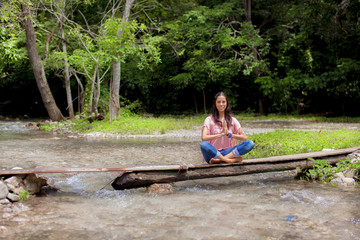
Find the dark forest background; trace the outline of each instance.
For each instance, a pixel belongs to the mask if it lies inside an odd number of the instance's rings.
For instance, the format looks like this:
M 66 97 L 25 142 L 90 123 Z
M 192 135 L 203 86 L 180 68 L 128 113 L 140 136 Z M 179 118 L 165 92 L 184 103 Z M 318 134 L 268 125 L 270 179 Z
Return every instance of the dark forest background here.
M 45 65 L 46 78 L 59 109 L 66 117 L 68 109 L 64 79 L 64 57 L 68 58 L 71 71 L 70 77 L 71 91 L 75 112 L 79 112 L 88 99 L 92 73 L 95 64 L 88 55 L 88 50 L 101 56 L 98 66 L 100 76 L 97 108 L 100 113 L 108 113 L 110 80 L 113 74 L 109 69 L 113 60 L 111 49 L 127 45 L 116 52 L 122 52 L 120 95 L 121 108 L 126 107 L 137 113 L 173 114 L 209 112 L 215 93 L 222 91 L 228 93 L 233 111 L 257 113 L 316 114 L 331 116 L 360 116 L 360 0 L 297 0 L 291 1 L 269 0 L 220 1 L 216 0 L 177 0 L 135 1 L 129 18 L 134 26 L 126 43 L 113 41 L 110 32 L 112 22 L 106 20 L 122 16 L 125 1 L 68 1 L 62 6 L 67 18 L 64 22 L 68 50 L 66 54 L 61 52 L 59 32 L 59 18 L 50 1 L 32 1 L 31 10 L 33 16 L 39 54 L 44 58 L 47 45 L 48 49 Z M 47 113 L 38 89 L 26 50 L 26 39 L 20 14 L 9 10 L 7 3 L 12 1 L 2 1 L 1 6 L 0 55 L 0 116 L 15 116 L 46 117 Z M 84 102 L 79 102 L 81 91 L 79 81 L 84 88 Z M 55 35 L 49 40 L 52 30 Z

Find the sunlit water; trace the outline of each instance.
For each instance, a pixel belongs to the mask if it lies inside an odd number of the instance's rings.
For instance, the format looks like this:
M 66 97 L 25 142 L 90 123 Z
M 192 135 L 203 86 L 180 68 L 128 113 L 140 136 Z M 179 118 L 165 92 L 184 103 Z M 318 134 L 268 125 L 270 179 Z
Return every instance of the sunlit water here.
M 148 194 L 144 188 L 131 190 L 114 191 L 109 184 L 118 173 L 99 173 L 57 174 L 49 175 L 61 190 L 57 192 L 34 198 L 16 205 L 17 213 L 10 216 L 2 210 L 0 226 L 3 226 L 0 238 L 9 239 L 360 239 L 360 188 L 349 187 L 345 188 L 294 180 L 294 172 L 289 171 L 233 177 L 198 180 L 174 183 L 173 194 L 162 195 Z M 44 167 L 112 166 L 116 165 L 164 163 L 187 163 L 200 164 L 199 139 L 128 139 L 114 140 L 76 139 L 23 129 L 21 122 L 13 123 L 0 122 L 0 168 L 10 168 L 18 166 L 25 168 Z

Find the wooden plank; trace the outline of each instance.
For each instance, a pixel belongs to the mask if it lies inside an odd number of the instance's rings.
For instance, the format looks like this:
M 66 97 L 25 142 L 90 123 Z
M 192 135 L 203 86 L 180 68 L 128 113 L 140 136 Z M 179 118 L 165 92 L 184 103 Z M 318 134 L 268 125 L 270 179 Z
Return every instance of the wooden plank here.
M 173 164 L 171 165 L 148 165 L 120 166 L 98 167 L 82 167 L 60 168 L 46 168 L 24 169 L 20 169 L 0 170 L 0 175 L 14 175 L 31 174 L 54 173 L 67 173 L 90 172 L 110 172 L 133 171 L 140 171 L 163 170 L 177 170 L 186 169 L 190 166 L 177 164 Z

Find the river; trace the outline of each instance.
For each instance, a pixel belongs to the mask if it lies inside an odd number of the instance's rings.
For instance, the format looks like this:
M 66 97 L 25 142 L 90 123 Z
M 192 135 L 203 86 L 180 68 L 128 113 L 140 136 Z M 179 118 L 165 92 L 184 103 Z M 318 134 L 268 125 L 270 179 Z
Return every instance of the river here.
M 11 213 L 7 212 L 0 206 L 0 239 L 164 239 L 301 239 L 360 239 L 360 188 L 350 187 L 335 187 L 317 183 L 295 180 L 293 171 L 278 172 L 180 182 L 174 184 L 172 194 L 148 194 L 145 188 L 121 191 L 114 191 L 109 184 L 118 174 L 110 173 L 53 174 L 48 176 L 53 179 L 59 191 L 31 198 L 27 201 L 16 203 Z M 0 124 L 0 168 L 13 168 L 104 166 L 139 164 L 200 163 L 202 158 L 199 149 L 200 134 L 197 128 L 193 137 L 152 137 L 109 139 L 92 137 L 78 138 L 26 129 L 22 121 L 2 122 Z

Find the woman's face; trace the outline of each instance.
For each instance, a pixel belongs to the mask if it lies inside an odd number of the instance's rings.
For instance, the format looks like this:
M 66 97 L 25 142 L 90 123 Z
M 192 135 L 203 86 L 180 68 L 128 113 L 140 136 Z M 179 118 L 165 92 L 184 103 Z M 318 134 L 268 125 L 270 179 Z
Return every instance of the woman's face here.
M 216 103 L 216 107 L 220 114 L 220 112 L 225 112 L 225 110 L 227 106 L 227 100 L 225 96 L 218 96 L 215 103 Z

